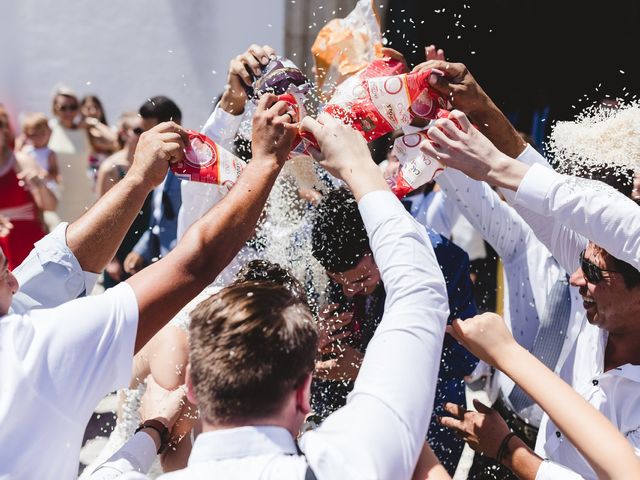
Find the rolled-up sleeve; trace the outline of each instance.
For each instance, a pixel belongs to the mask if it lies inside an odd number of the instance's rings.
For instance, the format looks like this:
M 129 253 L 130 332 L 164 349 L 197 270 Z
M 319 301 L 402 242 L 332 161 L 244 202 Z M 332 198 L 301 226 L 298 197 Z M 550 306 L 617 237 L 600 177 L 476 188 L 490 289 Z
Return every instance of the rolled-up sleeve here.
M 41 308 L 53 308 L 77 298 L 91 293 L 100 274 L 84 271 L 73 253 L 68 246 L 66 240 L 66 230 L 69 223 L 61 223 L 53 231 L 37 242 L 27 258 L 13 272 L 20 287 L 12 302 L 12 311 L 16 313 L 24 313 L 29 310 Z

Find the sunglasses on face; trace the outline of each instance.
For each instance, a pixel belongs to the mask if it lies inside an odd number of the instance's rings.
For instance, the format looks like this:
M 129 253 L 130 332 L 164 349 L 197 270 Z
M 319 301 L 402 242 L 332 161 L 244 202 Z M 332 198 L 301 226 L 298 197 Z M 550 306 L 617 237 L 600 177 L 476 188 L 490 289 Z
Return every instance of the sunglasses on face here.
M 63 105 L 59 107 L 59 110 L 62 112 L 69 112 L 76 111 L 78 110 L 78 106 L 77 104 L 75 105 Z
M 141 127 L 136 127 L 132 129 L 132 131 L 136 136 L 140 136 L 143 132 L 144 134 L 144 129 Z
M 584 249 L 580 254 L 580 261 L 581 269 L 587 281 L 592 284 L 598 284 L 604 277 L 602 273 L 604 272 L 615 273 L 619 273 L 619 272 L 612 270 L 603 269 L 588 260 L 584 258 L 585 253 Z

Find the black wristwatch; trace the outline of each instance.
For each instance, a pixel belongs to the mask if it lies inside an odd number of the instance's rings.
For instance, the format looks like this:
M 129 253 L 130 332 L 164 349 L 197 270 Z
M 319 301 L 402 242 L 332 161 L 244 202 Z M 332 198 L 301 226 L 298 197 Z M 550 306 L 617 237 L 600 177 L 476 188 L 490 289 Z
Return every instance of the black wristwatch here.
M 170 431 L 161 421 L 153 419 L 149 419 L 142 423 L 135 431 L 136 434 L 143 429 L 150 428 L 158 432 L 161 442 L 160 446 L 157 452 L 159 455 L 165 450 L 168 445 L 170 438 Z

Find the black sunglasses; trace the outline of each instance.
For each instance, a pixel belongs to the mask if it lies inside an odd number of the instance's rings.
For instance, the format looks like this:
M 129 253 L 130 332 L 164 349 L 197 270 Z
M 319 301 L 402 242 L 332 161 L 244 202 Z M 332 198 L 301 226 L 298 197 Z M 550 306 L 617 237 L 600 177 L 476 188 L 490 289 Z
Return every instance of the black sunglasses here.
M 144 129 L 141 127 L 136 127 L 132 129 L 132 131 L 136 136 L 140 136 L 143 132 L 144 134 Z
M 78 107 L 77 103 L 76 105 L 63 105 L 59 107 L 59 110 L 63 112 L 72 111 L 77 111 L 79 107 Z
M 598 284 L 604 277 L 601 272 L 617 273 L 621 273 L 619 271 L 603 269 L 584 258 L 585 250 L 580 253 L 580 259 L 581 269 L 587 281 L 592 284 Z

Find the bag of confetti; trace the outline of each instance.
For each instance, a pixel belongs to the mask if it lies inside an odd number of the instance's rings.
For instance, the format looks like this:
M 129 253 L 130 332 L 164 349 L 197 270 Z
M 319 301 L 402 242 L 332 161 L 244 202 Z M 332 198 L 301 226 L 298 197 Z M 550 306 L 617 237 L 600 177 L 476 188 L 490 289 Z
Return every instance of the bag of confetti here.
M 330 98 L 334 88 L 352 75 L 364 68 L 377 58 L 382 58 L 382 37 L 379 21 L 374 8 L 374 0 L 359 0 L 353 10 L 344 19 L 334 19 L 327 23 L 319 32 L 311 48 L 314 57 L 316 81 L 320 94 L 326 99 Z
M 218 145 L 205 135 L 192 131 L 188 131 L 189 143 L 185 148 L 185 155 L 183 161 L 171 164 L 171 169 L 178 178 L 191 181 L 220 185 L 230 190 L 236 182 L 246 163 Z

